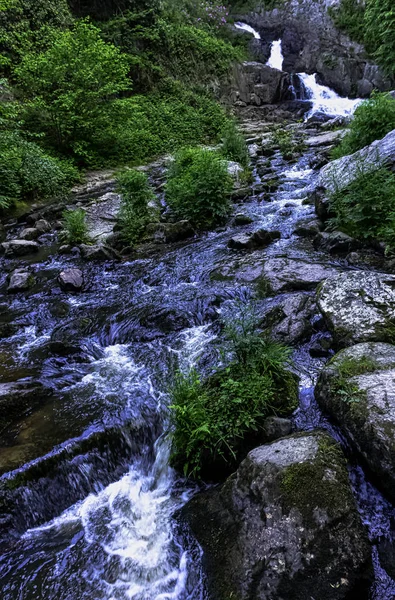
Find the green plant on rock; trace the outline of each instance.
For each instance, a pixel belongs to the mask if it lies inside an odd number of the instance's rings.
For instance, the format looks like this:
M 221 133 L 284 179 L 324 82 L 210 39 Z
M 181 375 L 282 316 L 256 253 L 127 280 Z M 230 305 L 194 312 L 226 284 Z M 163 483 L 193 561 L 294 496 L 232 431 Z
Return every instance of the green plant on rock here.
M 282 155 L 285 160 L 290 160 L 294 157 L 295 153 L 302 152 L 304 148 L 304 143 L 303 136 L 296 137 L 295 133 L 291 129 L 286 129 L 280 125 L 273 126 L 271 137 L 271 143 L 274 147 L 278 147 Z
M 146 173 L 135 170 L 125 170 L 117 176 L 118 191 L 121 195 L 121 204 L 119 216 L 119 221 L 122 234 L 125 240 L 133 246 L 142 239 L 148 223 L 156 221 L 158 217 L 158 210 L 155 203 L 156 197 L 149 183 Z
M 389 77 L 393 77 L 395 73 L 395 8 L 393 0 L 367 0 L 366 4 L 365 19 L 365 41 L 367 49 L 373 54 L 378 63 Z
M 171 417 L 174 429 L 172 435 L 172 464 L 186 475 L 195 478 L 207 475 L 212 478 L 220 478 L 229 473 L 255 444 L 261 439 L 264 419 L 273 414 L 282 416 L 290 415 L 297 405 L 297 387 L 295 378 L 287 369 L 290 357 L 290 350 L 267 337 L 259 335 L 253 318 L 243 313 L 240 319 L 227 326 L 225 332 L 233 358 L 228 366 L 219 368 L 212 376 L 203 380 L 194 369 L 186 374 L 177 373 L 171 392 Z
M 82 209 L 71 209 L 63 212 L 62 216 L 63 220 L 63 230 L 60 235 L 61 242 L 71 245 L 85 243 L 89 241 L 86 220 L 86 212 Z
M 365 35 L 365 4 L 359 0 L 341 0 L 338 6 L 330 7 L 328 11 L 334 22 L 337 28 L 349 35 L 351 39 L 359 43 L 364 43 Z
M 373 93 L 371 98 L 361 103 L 356 109 L 352 120 L 346 134 L 337 147 L 332 151 L 332 158 L 339 158 L 346 155 L 351 154 L 369 145 L 374 141 L 382 138 L 395 128 L 395 100 L 389 94 L 383 93 Z
M 225 127 L 222 134 L 223 143 L 222 150 L 223 155 L 229 160 L 235 161 L 245 168 L 249 167 L 250 160 L 247 146 L 244 137 L 237 128 L 237 124 L 233 121 L 229 121 Z
M 177 153 L 174 161 L 170 167 L 168 181 L 166 188 L 166 201 L 180 219 L 189 219 L 197 228 L 210 228 L 221 222 L 229 215 L 231 207 L 230 200 L 230 195 L 233 185 L 232 179 L 227 170 L 227 164 L 219 155 L 212 151 L 200 148 L 184 148 Z
M 384 241 L 390 250 L 395 248 L 395 173 L 383 167 L 375 170 L 367 169 L 361 164 L 360 173 L 344 190 L 335 191 L 330 198 L 330 204 L 335 216 L 331 221 L 331 225 L 353 237 L 364 240 L 377 240 Z

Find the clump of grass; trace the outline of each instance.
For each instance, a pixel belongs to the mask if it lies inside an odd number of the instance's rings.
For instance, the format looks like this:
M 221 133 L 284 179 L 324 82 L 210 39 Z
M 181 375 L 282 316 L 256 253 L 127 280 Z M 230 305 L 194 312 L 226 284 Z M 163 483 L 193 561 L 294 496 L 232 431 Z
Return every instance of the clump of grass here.
M 172 443 L 172 464 L 187 476 L 194 478 L 205 477 L 220 478 L 229 473 L 255 444 L 259 444 L 265 418 L 271 415 L 289 416 L 297 405 L 297 391 L 296 378 L 287 369 L 290 359 L 290 349 L 272 340 L 266 335 L 259 335 L 256 326 L 256 320 L 247 313 L 241 313 L 240 318 L 225 326 L 226 348 L 233 355 L 229 365 L 220 368 L 210 377 L 202 379 L 194 368 L 186 374 L 178 373 L 171 391 L 172 403 L 170 408 L 173 426 Z
M 148 223 L 156 221 L 158 217 L 158 210 L 155 204 L 155 195 L 149 183 L 147 175 L 144 172 L 136 170 L 125 170 L 117 176 L 117 188 L 121 196 L 121 204 L 119 216 L 119 221 L 122 234 L 125 240 L 133 246 L 142 239 Z

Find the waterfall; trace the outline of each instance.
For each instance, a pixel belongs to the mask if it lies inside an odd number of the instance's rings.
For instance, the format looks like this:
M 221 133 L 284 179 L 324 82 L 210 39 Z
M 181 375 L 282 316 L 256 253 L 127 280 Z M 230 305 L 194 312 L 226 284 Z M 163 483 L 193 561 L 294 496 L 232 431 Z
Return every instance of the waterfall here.
M 244 23 L 240 22 L 237 22 L 234 24 L 237 29 L 238 29 L 249 32 L 249 33 L 253 34 L 254 38 L 260 40 L 261 38 L 260 34 L 250 26 Z
M 304 73 L 299 73 L 298 76 L 306 89 L 307 90 L 309 99 L 313 104 L 311 112 L 322 112 L 329 115 L 338 116 L 345 116 L 352 115 L 356 107 L 362 101 L 359 99 L 352 99 L 341 97 L 334 91 L 328 87 L 317 83 L 315 74 L 311 75 Z
M 282 70 L 282 67 L 284 58 L 282 52 L 282 44 L 281 40 L 277 40 L 272 43 L 271 54 L 267 63 L 266 64 L 270 67 L 275 69 Z

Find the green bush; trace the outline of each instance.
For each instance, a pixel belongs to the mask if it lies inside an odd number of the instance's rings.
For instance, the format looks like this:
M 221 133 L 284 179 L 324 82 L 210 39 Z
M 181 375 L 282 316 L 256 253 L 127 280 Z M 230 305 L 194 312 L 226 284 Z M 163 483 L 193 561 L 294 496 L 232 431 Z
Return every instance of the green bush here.
M 64 228 L 60 235 L 61 241 L 68 244 L 79 244 L 88 242 L 89 240 L 86 221 L 86 212 L 82 209 L 76 209 L 64 211 L 62 215 L 63 219 L 63 226 Z
M 174 161 L 169 170 L 168 182 L 166 188 L 166 201 L 179 218 L 190 220 L 194 225 L 200 228 L 209 228 L 223 221 L 229 214 L 231 208 L 229 196 L 232 188 L 232 179 L 227 170 L 227 163 L 218 155 L 212 151 L 200 148 L 184 148 L 177 153 Z
M 16 132 L 0 132 L 0 208 L 8 208 L 20 201 L 32 201 L 61 196 L 67 192 L 73 181 L 78 180 L 78 172 L 70 163 L 51 157 L 36 144 L 25 140 Z
M 224 156 L 229 160 L 235 161 L 241 164 L 244 168 L 248 167 L 250 162 L 248 150 L 244 137 L 238 130 L 235 121 L 230 121 L 225 127 L 223 131 L 223 142 L 222 151 Z
M 170 410 L 174 429 L 172 435 L 172 464 L 187 476 L 195 478 L 201 477 L 221 478 L 234 469 L 250 449 L 262 439 L 264 418 L 273 415 L 289 415 L 297 407 L 297 387 L 295 377 L 286 370 L 291 350 L 265 336 L 259 336 L 253 321 L 247 322 L 243 318 L 226 329 L 235 360 L 226 367 L 219 370 L 206 380 L 202 380 L 194 369 L 185 375 L 178 373 L 171 391 L 172 404 Z
M 118 175 L 117 179 L 118 185 L 118 190 L 121 195 L 121 205 L 119 217 L 119 221 L 124 239 L 129 243 L 133 245 L 140 241 L 148 224 L 158 219 L 158 209 L 152 206 L 155 200 L 155 195 L 148 181 L 147 175 L 143 172 L 135 170 L 127 170 Z
M 334 193 L 331 198 L 331 206 L 336 216 L 332 221 L 333 226 L 358 239 L 384 241 L 390 249 L 395 249 L 395 173 L 383 168 L 372 171 L 365 171 L 362 166 L 359 176 L 345 189 Z
M 332 153 L 332 158 L 339 158 L 346 155 L 351 154 L 370 144 L 374 141 L 382 138 L 395 128 L 395 100 L 389 94 L 381 93 L 373 93 L 370 99 L 363 101 L 357 108 L 346 135 Z
M 295 153 L 301 152 L 305 148 L 303 136 L 301 134 L 297 138 L 293 131 L 286 129 L 280 125 L 274 125 L 271 136 L 271 143 L 274 147 L 278 147 L 282 155 L 285 160 L 291 160 Z

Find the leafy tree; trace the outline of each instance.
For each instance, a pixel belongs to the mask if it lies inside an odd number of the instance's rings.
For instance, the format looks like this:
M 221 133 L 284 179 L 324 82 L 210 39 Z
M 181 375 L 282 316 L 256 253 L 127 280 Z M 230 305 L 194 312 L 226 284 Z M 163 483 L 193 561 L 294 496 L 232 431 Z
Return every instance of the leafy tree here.
M 48 143 L 63 152 L 73 152 L 84 160 L 89 153 L 89 145 L 92 141 L 96 130 L 103 126 L 111 117 L 111 111 L 118 95 L 130 87 L 127 75 L 129 68 L 127 57 L 121 54 L 119 50 L 101 39 L 99 29 L 88 23 L 83 21 L 75 24 L 72 29 L 55 34 L 50 47 L 43 53 L 30 52 L 26 54 L 16 72 L 19 86 L 23 92 L 26 100 L 26 123 L 31 129 L 35 128 L 46 133 Z
M 393 0 L 367 0 L 365 15 L 365 40 L 369 51 L 373 53 L 376 59 L 387 75 L 393 77 L 395 74 L 395 6 Z

